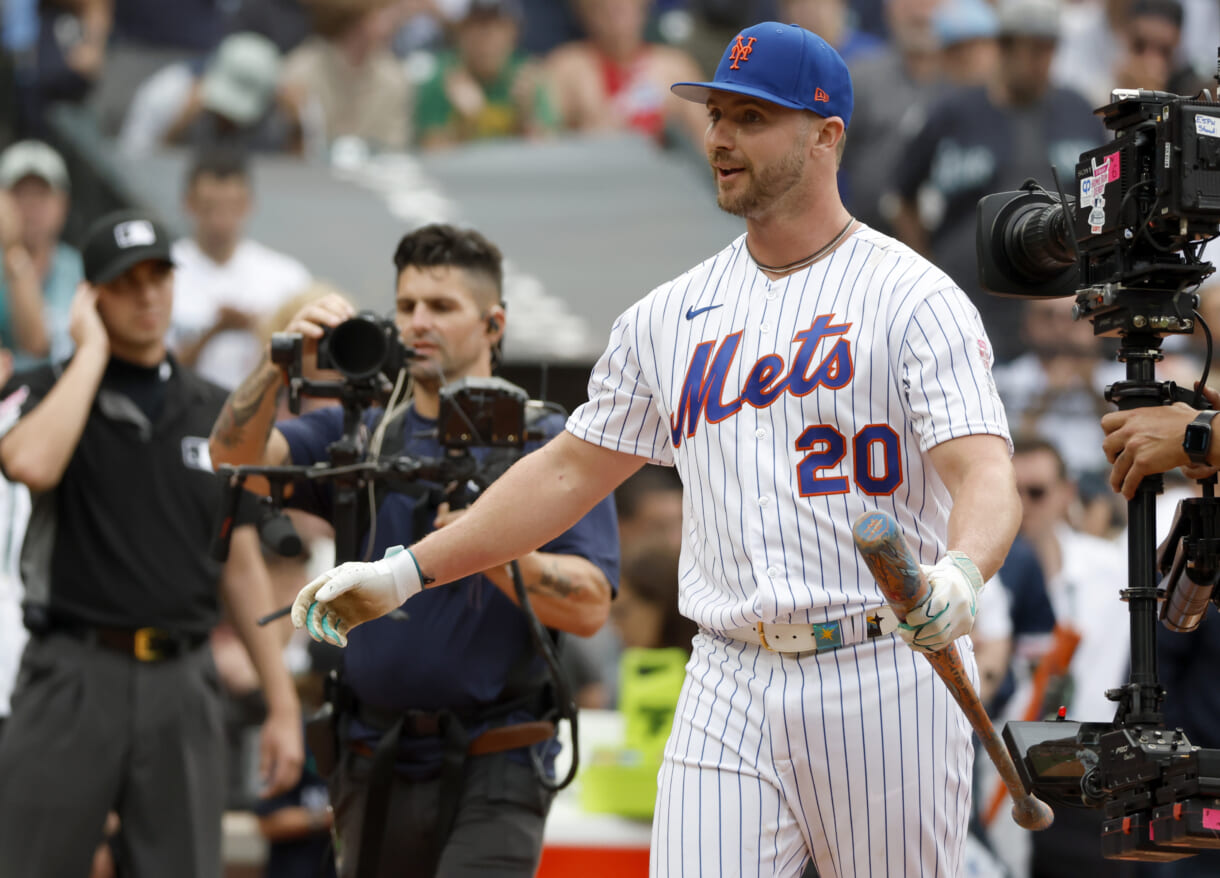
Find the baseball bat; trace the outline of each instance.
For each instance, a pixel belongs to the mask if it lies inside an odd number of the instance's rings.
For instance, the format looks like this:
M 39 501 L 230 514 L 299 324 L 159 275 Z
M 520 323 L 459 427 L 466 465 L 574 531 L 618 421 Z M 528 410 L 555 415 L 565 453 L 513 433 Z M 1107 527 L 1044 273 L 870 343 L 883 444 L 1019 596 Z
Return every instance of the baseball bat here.
M 978 736 L 1013 799 L 1012 817 L 1019 826 L 1032 830 L 1041 830 L 1050 826 L 1054 816 L 1050 807 L 1024 789 L 1015 766 L 984 709 L 963 665 L 955 643 L 941 650 L 923 654 L 946 685 Z M 881 511 L 871 511 L 860 516 L 853 525 L 853 539 L 859 552 L 900 621 L 927 596 L 929 585 L 916 559 L 891 516 Z

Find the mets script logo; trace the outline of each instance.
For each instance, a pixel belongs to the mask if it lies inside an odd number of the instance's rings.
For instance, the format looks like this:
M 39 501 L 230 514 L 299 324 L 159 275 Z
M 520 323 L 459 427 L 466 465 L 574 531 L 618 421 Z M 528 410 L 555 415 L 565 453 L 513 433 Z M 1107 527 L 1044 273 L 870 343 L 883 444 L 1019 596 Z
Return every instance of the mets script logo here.
M 671 440 L 674 448 L 679 448 L 683 438 L 693 437 L 704 416 L 708 423 L 717 423 L 737 414 L 745 403 L 760 409 L 775 403 L 785 392 L 800 398 L 820 387 L 838 390 L 850 383 L 854 372 L 849 341 L 840 337 L 815 365 L 813 356 L 825 338 L 828 342 L 850 330 L 852 324 L 832 324 L 833 314 L 817 316 L 809 328 L 796 333 L 791 341 L 800 345 L 788 366 L 778 352 L 764 355 L 751 368 L 737 397 L 727 402 L 723 400 L 726 379 L 739 347 L 742 333 L 737 331 L 721 341 L 713 357 L 714 341 L 700 343 L 695 350 L 682 386 L 676 411 L 670 416 Z
M 730 59 L 733 62 L 730 69 L 736 70 L 739 69 L 739 62 L 747 62 L 751 54 L 753 45 L 756 41 L 755 37 L 748 38 L 748 42 L 744 41 L 742 35 L 739 34 L 730 52 Z

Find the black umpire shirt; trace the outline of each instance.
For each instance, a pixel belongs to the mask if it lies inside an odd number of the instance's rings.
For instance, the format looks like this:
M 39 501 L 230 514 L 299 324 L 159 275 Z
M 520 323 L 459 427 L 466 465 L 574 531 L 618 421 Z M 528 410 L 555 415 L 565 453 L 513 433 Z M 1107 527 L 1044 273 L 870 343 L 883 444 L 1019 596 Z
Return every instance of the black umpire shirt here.
M 46 606 L 53 623 L 131 628 L 158 627 L 178 634 L 201 635 L 210 631 L 219 620 L 218 581 L 222 565 L 209 554 L 222 495 L 221 480 L 212 471 L 206 442 L 228 393 L 170 359 L 157 368 L 142 367 L 112 358 L 93 402 L 82 436 L 56 489 L 35 495 L 21 562 L 27 604 Z M 4 394 L 20 394 L 23 417 L 49 393 L 66 364 L 56 364 L 16 375 Z M 252 520 L 253 498 L 245 497 L 242 520 Z

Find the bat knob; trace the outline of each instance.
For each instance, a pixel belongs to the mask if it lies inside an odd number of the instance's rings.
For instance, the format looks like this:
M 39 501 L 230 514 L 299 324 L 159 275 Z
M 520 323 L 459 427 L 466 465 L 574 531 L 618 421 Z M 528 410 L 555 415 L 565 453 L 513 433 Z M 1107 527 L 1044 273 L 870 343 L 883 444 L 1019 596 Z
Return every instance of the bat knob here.
M 1014 803 L 1012 810 L 1012 817 L 1019 826 L 1032 831 L 1038 831 L 1046 829 L 1053 823 L 1054 817 L 1052 809 L 1044 802 L 1032 795 L 1026 795 Z

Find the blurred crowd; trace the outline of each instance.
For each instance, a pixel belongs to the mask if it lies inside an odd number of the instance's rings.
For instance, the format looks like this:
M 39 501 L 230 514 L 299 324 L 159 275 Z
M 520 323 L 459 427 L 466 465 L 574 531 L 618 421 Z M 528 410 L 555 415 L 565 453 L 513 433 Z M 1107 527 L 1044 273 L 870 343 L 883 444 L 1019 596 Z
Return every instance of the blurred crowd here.
M 997 718 L 1040 718 L 1064 706 L 1070 719 L 1105 721 L 1114 713 L 1103 692 L 1125 681 L 1130 656 L 1120 590 L 1126 582 L 1125 506 L 1109 486 L 1099 418 L 1109 408 L 1103 390 L 1125 374 L 1112 343 L 1073 318 L 1071 299 L 1025 301 L 988 296 L 979 288 L 974 238 L 976 201 L 1035 177 L 1052 189 L 1050 166 L 1070 182 L 1078 154 L 1109 138 L 1093 111 L 1117 87 L 1192 93 L 1215 84 L 1220 5 L 1212 0 L 513 0 L 4 0 L 0 108 L 0 376 L 71 355 L 69 308 L 83 273 L 81 255 L 65 233 L 74 189 L 51 122 L 55 104 L 84 107 L 114 150 L 134 157 L 183 146 L 193 154 L 181 191 L 190 229 L 172 248 L 176 270 L 172 344 L 178 360 L 229 389 L 251 370 L 270 333 L 308 301 L 333 290 L 313 277 L 309 265 L 250 239 L 244 230 L 256 199 L 251 154 L 277 154 L 320 165 L 382 151 L 451 149 L 473 141 L 507 138 L 545 139 L 629 132 L 701 159 L 705 112 L 669 94 L 672 81 L 707 79 L 730 35 L 745 25 L 774 17 L 813 29 L 838 48 L 852 71 L 856 104 L 839 185 L 853 215 L 931 257 L 970 295 L 984 317 L 996 355 L 995 383 L 1006 404 L 1025 516 L 1016 546 L 981 607 L 974 637 L 988 703 Z M 673 472 L 648 467 L 617 492 L 623 575 L 610 626 L 590 640 L 565 640 L 566 662 L 585 708 L 616 706 L 622 649 L 685 648 L 692 632 L 676 607 L 683 489 Z M 1108 875 L 1136 874 L 1096 856 L 1097 823 L 1063 823 L 1033 838 L 1006 838 L 991 779 L 979 779 L 979 840 L 1013 876 L 1068 876 L 1091 866 Z M 0 720 L 24 644 L 18 555 L 30 503 L 23 487 L 1 482 L 4 557 L 0 567 Z M 248 727 L 259 718 L 257 677 L 230 627 L 221 626 L 212 641 L 233 708 L 234 805 L 250 807 Z M 291 561 L 267 552 L 278 602 L 288 602 L 314 569 L 328 567 L 328 525 L 297 517 L 307 551 Z M 1171 690 L 1174 718 L 1198 745 L 1220 747 L 1220 695 L 1185 685 Z M 1200 334 L 1167 339 L 1158 377 L 1192 387 L 1213 354 Z M 1214 621 L 1191 649 L 1167 634 L 1162 673 L 1184 679 L 1220 648 Z M 1220 332 L 1220 283 L 1200 288 L 1202 317 Z M 325 811 L 324 788 L 306 779 L 291 806 Z M 1176 500 L 1196 492 L 1193 484 L 1170 482 L 1159 516 L 1164 530 Z M 304 672 L 311 662 L 299 640 L 286 647 L 291 668 Z M 317 699 L 316 680 L 303 684 L 306 701 Z M 16 413 L 4 402 L 0 416 L 6 426 Z

